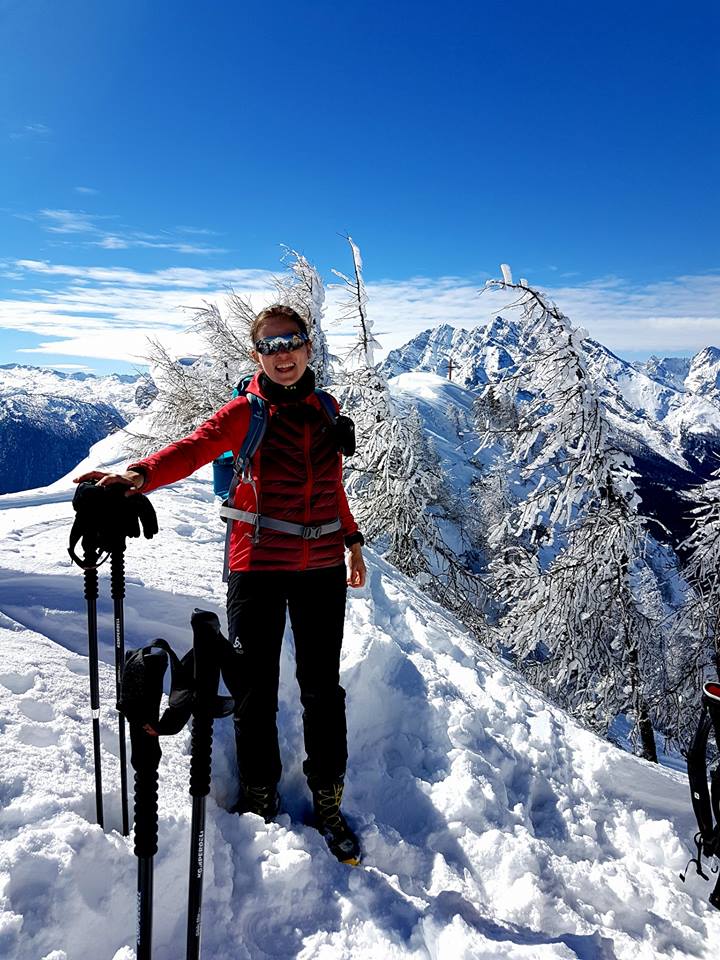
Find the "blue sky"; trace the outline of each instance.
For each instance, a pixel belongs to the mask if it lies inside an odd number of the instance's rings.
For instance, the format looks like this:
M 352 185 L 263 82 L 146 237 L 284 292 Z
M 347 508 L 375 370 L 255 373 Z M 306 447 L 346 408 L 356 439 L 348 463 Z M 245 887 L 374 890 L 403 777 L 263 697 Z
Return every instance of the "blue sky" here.
M 278 271 L 281 242 L 301 250 L 329 279 L 331 267 L 349 268 L 342 234 L 350 232 L 363 252 L 372 303 L 388 348 L 440 319 L 468 326 L 486 319 L 496 305 L 474 293 L 502 262 L 550 291 L 562 308 L 622 356 L 692 352 L 720 338 L 717 301 L 720 261 L 717 236 L 720 79 L 720 9 L 715 2 L 470 2 L 254 3 L 128 0 L 111 4 L 88 0 L 0 0 L 0 362 L 88 365 L 97 369 L 124 369 L 148 331 L 173 338 L 187 320 L 177 306 L 220 297 L 229 284 L 262 300 L 270 271 Z

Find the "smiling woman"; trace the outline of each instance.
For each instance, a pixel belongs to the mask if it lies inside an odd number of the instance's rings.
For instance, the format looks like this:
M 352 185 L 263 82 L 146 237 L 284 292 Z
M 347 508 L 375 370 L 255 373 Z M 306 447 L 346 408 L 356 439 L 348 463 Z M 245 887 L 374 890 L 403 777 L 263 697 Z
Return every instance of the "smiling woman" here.
M 237 657 L 224 679 L 237 705 L 235 721 L 238 761 L 242 790 L 238 812 L 253 812 L 271 821 L 278 813 L 281 766 L 276 722 L 280 656 L 287 612 L 293 628 L 298 681 L 300 686 L 307 758 L 303 766 L 313 795 L 317 825 L 332 852 L 343 862 L 359 862 L 359 843 L 340 810 L 347 759 L 345 692 L 338 683 L 347 587 L 362 588 L 366 575 L 362 551 L 363 538 L 351 513 L 342 483 L 342 443 L 337 432 L 339 408 L 335 399 L 315 388 L 315 375 L 309 364 L 312 346 L 304 319 L 293 308 L 276 304 L 258 313 L 251 326 L 252 355 L 259 369 L 243 393 L 222 408 L 191 435 L 138 462 L 121 474 L 88 473 L 76 479 L 126 484 L 130 490 L 148 492 L 185 477 L 230 449 L 239 466 L 223 513 L 229 524 L 228 631 Z M 255 430 L 259 415 L 264 424 L 259 443 L 246 455 L 246 438 Z M 346 572 L 344 548 L 348 551 Z
M 275 305 L 260 311 L 251 328 L 250 337 L 255 348 L 252 353 L 253 358 L 259 365 L 266 376 L 273 382 L 286 386 L 292 386 L 302 378 L 306 371 L 312 347 L 304 321 L 292 308 Z

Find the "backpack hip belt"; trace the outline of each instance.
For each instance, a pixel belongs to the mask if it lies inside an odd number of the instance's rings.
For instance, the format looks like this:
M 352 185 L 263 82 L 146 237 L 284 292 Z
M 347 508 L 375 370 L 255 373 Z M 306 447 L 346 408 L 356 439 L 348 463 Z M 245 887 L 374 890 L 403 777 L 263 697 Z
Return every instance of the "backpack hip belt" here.
M 237 520 L 251 524 L 254 528 L 263 527 L 280 532 L 298 536 L 308 540 L 318 539 L 322 536 L 336 532 L 341 529 L 342 525 L 339 518 L 331 522 L 322 525 L 310 526 L 283 521 L 227 506 L 223 506 L 219 512 L 222 517 L 233 520 Z

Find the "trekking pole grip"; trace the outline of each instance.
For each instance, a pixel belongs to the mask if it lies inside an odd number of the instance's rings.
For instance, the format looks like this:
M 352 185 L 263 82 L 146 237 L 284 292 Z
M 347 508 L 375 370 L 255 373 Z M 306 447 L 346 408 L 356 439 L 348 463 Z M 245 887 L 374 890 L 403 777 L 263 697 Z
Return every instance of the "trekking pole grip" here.
M 111 557 L 111 597 L 120 599 L 125 597 L 125 565 L 124 546 L 113 550 Z
M 211 780 L 213 724 L 213 717 L 204 711 L 193 716 L 191 740 L 190 780 L 189 791 L 192 797 L 203 797 L 209 795 Z
M 158 774 L 157 769 L 151 770 L 139 770 L 135 772 L 134 811 L 134 852 L 137 857 L 153 857 L 157 851 L 158 829 Z

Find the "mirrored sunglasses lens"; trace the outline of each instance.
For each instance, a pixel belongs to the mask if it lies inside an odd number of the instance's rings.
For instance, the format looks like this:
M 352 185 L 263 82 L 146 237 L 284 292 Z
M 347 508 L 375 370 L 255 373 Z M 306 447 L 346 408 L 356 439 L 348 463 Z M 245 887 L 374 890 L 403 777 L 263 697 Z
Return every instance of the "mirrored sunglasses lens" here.
M 295 350 L 302 346 L 307 341 L 307 337 L 299 333 L 283 335 L 263 338 L 256 343 L 256 348 L 257 352 L 263 355 L 267 355 L 279 352 L 290 352 Z

